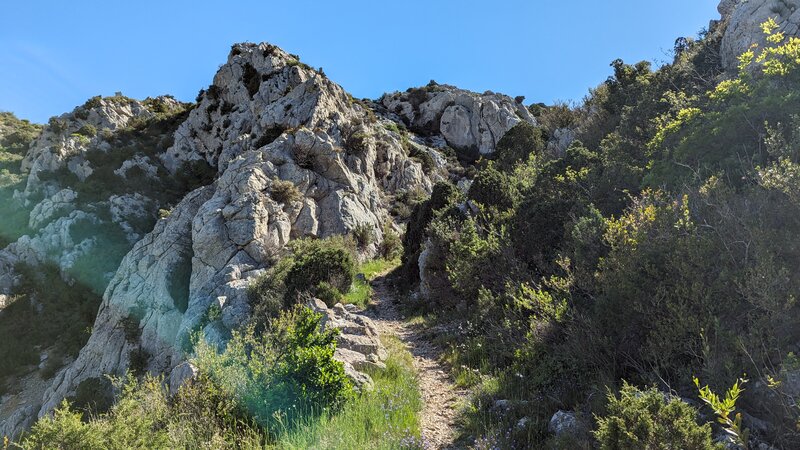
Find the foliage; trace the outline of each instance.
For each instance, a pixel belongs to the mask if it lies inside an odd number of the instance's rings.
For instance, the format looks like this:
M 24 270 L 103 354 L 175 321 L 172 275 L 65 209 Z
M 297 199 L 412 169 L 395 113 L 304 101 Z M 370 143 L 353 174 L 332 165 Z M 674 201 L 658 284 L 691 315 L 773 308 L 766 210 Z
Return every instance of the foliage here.
M 407 226 L 403 241 L 402 271 L 405 279 L 412 283 L 418 281 L 419 273 L 418 261 L 422 245 L 428 236 L 427 229 L 437 211 L 446 209 L 456 204 L 462 197 L 461 192 L 452 184 L 441 182 L 435 185 L 429 199 L 415 205 Z
M 282 258 L 262 276 L 250 286 L 249 295 L 254 307 L 257 320 L 263 322 L 276 315 L 282 309 L 293 305 L 309 296 L 323 295 L 331 301 L 342 296 L 350 290 L 355 271 L 354 244 L 340 236 L 322 240 L 306 239 L 292 241 L 289 246 L 290 254 Z
M 296 202 L 302 199 L 302 195 L 293 182 L 286 180 L 275 179 L 270 186 L 270 195 L 277 203 L 288 204 Z
M 207 449 L 262 448 L 263 436 L 246 420 L 239 417 L 234 403 L 204 377 L 189 385 L 183 387 L 177 396 L 170 399 L 161 380 L 148 376 L 139 382 L 131 376 L 116 381 L 120 394 L 115 405 L 106 413 L 91 416 L 88 420 L 65 400 L 52 416 L 45 416 L 35 423 L 29 434 L 25 435 L 18 446 L 24 449 L 59 448 L 63 449 L 84 448 L 136 448 L 147 449 L 170 448 L 203 448 Z
M 723 427 L 726 433 L 733 438 L 736 444 L 747 450 L 749 441 L 748 437 L 749 433 L 742 425 L 742 418 L 741 413 L 737 413 L 735 416 L 731 417 L 736 407 L 736 403 L 744 389 L 739 386 L 745 384 L 747 380 L 741 379 L 737 380 L 730 389 L 727 390 L 724 398 L 721 398 L 710 389 L 708 385 L 700 387 L 700 380 L 694 377 L 694 383 L 699 391 L 699 398 L 709 406 L 710 406 L 716 416 L 718 421 Z
M 403 249 L 401 237 L 397 232 L 395 232 L 391 224 L 388 222 L 384 224 L 383 231 L 383 239 L 379 248 L 380 255 L 383 259 L 390 260 L 399 259 L 402 255 Z
M 780 377 L 775 368 L 800 338 L 798 312 L 800 248 L 793 236 L 800 232 L 800 125 L 792 113 L 799 108 L 793 44 L 783 36 L 769 37 L 767 49 L 743 56 L 741 74 L 719 83 L 721 30 L 715 28 L 697 38 L 677 41 L 674 61 L 655 70 L 648 64 L 613 63 L 613 75 L 575 109 L 554 111 L 550 127 L 569 123 L 579 138 L 562 156 L 532 153 L 514 157 L 512 164 L 480 161 L 465 204 L 456 191 L 419 205 L 412 216 L 404 242 L 404 272 L 410 282 L 418 281 L 420 253 L 426 251 L 424 297 L 413 305 L 432 315 L 433 331 L 447 348 L 455 379 L 465 385 L 494 386 L 474 398 L 466 416 L 467 432 L 508 447 L 539 448 L 558 444 L 547 432 L 547 421 L 559 408 L 605 415 L 599 392 L 620 387 L 622 380 L 668 389 L 686 397 L 697 392 L 691 378 L 698 373 L 712 385 L 732 385 L 743 370 Z M 791 397 L 782 387 L 741 393 L 740 407 L 771 424 L 756 437 L 786 449 L 799 446 Z M 632 422 L 621 421 L 618 436 L 645 440 L 665 424 L 650 424 L 640 435 Z M 521 407 L 499 414 L 490 407 L 497 398 L 537 405 L 532 411 Z M 524 133 L 508 133 L 504 147 L 521 149 L 530 148 Z M 541 119 L 548 109 L 539 105 L 532 108 Z M 523 417 L 528 419 L 523 431 L 513 427 Z M 661 410 L 681 409 L 665 400 Z M 764 387 L 777 384 L 764 377 Z
M 399 260 L 390 260 L 382 258 L 365 262 L 358 267 L 357 271 L 360 276 L 356 276 L 349 291 L 341 298 L 342 302 L 346 304 L 354 304 L 361 307 L 367 307 L 372 297 L 372 291 L 371 282 L 378 276 L 391 270 L 398 266 Z
M 355 270 L 355 261 L 351 251 L 345 247 L 344 241 L 340 239 L 319 240 L 307 240 L 295 241 L 290 244 L 293 255 L 293 264 L 287 273 L 285 281 L 287 292 L 287 299 L 298 298 L 302 293 L 307 291 L 309 286 L 315 286 L 322 282 L 326 282 L 341 292 L 347 292 L 352 282 Z
M 641 391 L 626 383 L 621 389 L 619 397 L 610 393 L 608 397 L 607 415 L 599 418 L 596 436 L 602 449 L 654 450 L 679 448 L 689 450 L 709 450 L 722 447 L 711 443 L 711 427 L 707 425 L 697 425 L 697 413 L 693 408 L 679 399 L 671 398 L 653 388 Z
M 219 353 L 207 344 L 200 342 L 197 347 L 197 365 L 203 371 L 247 412 L 256 423 L 275 434 L 285 427 L 290 428 L 301 418 L 338 410 L 350 396 L 351 388 L 341 363 L 332 359 L 336 346 L 336 330 L 322 330 L 321 316 L 302 306 L 298 306 L 271 321 L 266 333 L 257 336 L 252 327 L 240 333 L 235 333 L 224 352 Z
M 40 352 L 46 350 L 49 357 L 58 362 L 59 356 L 68 357 L 75 356 L 86 342 L 89 336 L 87 332 L 93 324 L 101 298 L 87 287 L 79 283 L 70 286 L 61 279 L 59 270 L 53 266 L 45 265 L 34 267 L 19 265 L 14 269 L 20 276 L 20 281 L 13 291 L 14 300 L 4 308 L 0 318 L 0 376 L 15 375 L 40 363 Z
M 531 153 L 539 154 L 544 151 L 546 144 L 543 134 L 542 128 L 534 126 L 525 121 L 521 121 L 505 134 L 498 142 L 493 157 L 499 166 L 506 169 L 511 168 L 517 163 L 522 161 L 526 161 Z
M 375 231 L 372 225 L 367 223 L 358 224 L 353 230 L 352 234 L 359 249 L 366 249 L 374 243 L 376 237 L 375 235 Z
M 349 402 L 336 414 L 325 414 L 317 420 L 304 420 L 294 429 L 290 430 L 276 439 L 275 447 L 282 449 L 304 449 L 311 448 L 320 449 L 371 448 L 385 450 L 400 448 L 408 448 L 407 442 L 421 442 L 418 413 L 423 407 L 413 368 L 413 361 L 410 354 L 396 338 L 385 337 L 383 341 L 389 352 L 385 370 L 374 370 L 369 372 L 374 382 L 373 390 L 356 397 L 353 401 Z

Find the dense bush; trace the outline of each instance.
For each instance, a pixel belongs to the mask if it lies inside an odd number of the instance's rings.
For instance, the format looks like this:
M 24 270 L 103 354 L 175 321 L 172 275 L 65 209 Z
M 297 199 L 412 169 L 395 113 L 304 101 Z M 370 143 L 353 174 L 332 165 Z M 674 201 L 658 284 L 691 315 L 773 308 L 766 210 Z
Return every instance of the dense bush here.
M 101 300 L 100 296 L 84 285 L 77 283 L 71 286 L 62 281 L 58 268 L 47 265 L 33 267 L 18 265 L 15 270 L 20 276 L 19 284 L 13 289 L 14 300 L 4 308 L 0 318 L 0 376 L 14 375 L 39 364 L 41 351 L 47 351 L 48 357 L 54 361 L 61 361 L 60 357 L 74 357 L 89 338 L 87 331 L 93 324 Z
M 351 387 L 341 363 L 334 360 L 336 330 L 322 330 L 321 316 L 302 306 L 297 306 L 270 321 L 267 332 L 257 335 L 252 327 L 240 333 L 236 333 L 223 353 L 219 353 L 212 347 L 200 342 L 197 347 L 197 365 L 203 371 L 258 424 L 276 435 L 285 427 L 293 427 L 298 420 L 340 408 L 351 394 Z
M 39 420 L 18 445 L 24 449 L 60 448 L 65 449 L 126 448 L 154 449 L 163 448 L 204 448 L 208 449 L 261 448 L 264 441 L 262 434 L 246 420 L 240 417 L 235 403 L 205 377 L 183 388 L 175 398 L 169 398 L 161 380 L 148 376 L 139 381 L 131 377 L 116 381 L 121 392 L 115 405 L 106 413 L 94 416 L 89 420 L 65 401 L 51 416 L 46 416 Z
M 264 321 L 276 315 L 282 309 L 293 305 L 309 296 L 323 296 L 323 300 L 334 301 L 349 291 L 355 272 L 354 244 L 340 236 L 323 240 L 308 239 L 292 241 L 289 246 L 290 253 L 281 259 L 262 276 L 257 279 L 250 288 L 249 295 L 259 321 Z
M 627 384 L 621 389 L 619 397 L 609 393 L 607 415 L 598 419 L 598 427 L 596 435 L 602 449 L 607 450 L 665 450 L 669 449 L 700 450 L 722 449 L 722 445 L 713 445 L 711 439 L 711 427 L 707 424 L 700 426 L 697 422 L 697 412 L 690 406 L 679 399 L 671 397 L 654 389 L 641 391 Z
M 450 357 L 457 380 L 469 385 L 491 376 L 497 383 L 486 396 L 536 403 L 535 411 L 512 410 L 503 417 L 484 407 L 492 401 L 479 396 L 468 420 L 471 434 L 498 436 L 524 416 L 530 419 L 526 433 L 514 432 L 501 440 L 510 447 L 537 448 L 549 441 L 546 424 L 557 408 L 602 413 L 607 408 L 614 410 L 596 436 L 609 448 L 660 448 L 661 441 L 678 448 L 708 448 L 707 428 L 694 425 L 695 413 L 648 392 L 632 395 L 633 387 L 624 387 L 622 399 L 600 400 L 605 389 L 617 390 L 625 379 L 637 386 L 655 386 L 689 398 L 697 395 L 692 376 L 701 376 L 713 386 L 730 386 L 743 372 L 759 374 L 760 386 L 770 386 L 780 394 L 744 391 L 740 404 L 750 415 L 770 421 L 758 437 L 782 448 L 794 448 L 800 443 L 793 425 L 799 415 L 780 398 L 793 398 L 774 382 L 789 372 L 776 369 L 800 340 L 798 312 L 800 247 L 794 238 L 800 231 L 800 162 L 797 108 L 800 67 L 796 62 L 798 40 L 785 39 L 768 23 L 769 45 L 744 56 L 741 75 L 715 85 L 721 34 L 717 28 L 695 40 L 679 41 L 674 62 L 654 71 L 649 64 L 612 63 L 614 74 L 574 110 L 553 112 L 553 126 L 570 123 L 579 137 L 562 156 L 531 152 L 531 134 L 511 132 L 501 147 L 520 151 L 511 164 L 480 163 L 465 206 L 456 194 L 421 204 L 413 213 L 404 244 L 404 268 L 415 278 L 421 246 L 434 258 L 428 260 L 425 305 L 453 330 L 439 338 L 450 343 Z M 547 110 L 537 106 L 539 118 Z M 640 410 L 650 404 L 646 417 Z
M 427 229 L 436 212 L 452 206 L 462 199 L 463 195 L 453 184 L 441 182 L 435 185 L 429 199 L 416 203 L 411 214 L 403 239 L 402 271 L 405 279 L 410 283 L 414 283 L 419 280 L 419 272 L 418 261 L 421 248 L 427 237 Z
M 493 157 L 499 166 L 506 169 L 511 168 L 518 162 L 527 160 L 530 153 L 540 153 L 544 151 L 546 143 L 543 133 L 542 128 L 534 126 L 523 120 L 506 133 L 498 142 Z
M 380 449 L 408 448 L 404 443 L 420 441 L 418 413 L 422 405 L 410 354 L 392 339 L 386 342 L 389 352 L 385 370 L 370 371 L 375 389 L 352 395 L 337 363 L 330 358 L 334 344 L 331 332 L 320 332 L 319 317 L 306 310 L 297 309 L 276 320 L 265 334 L 257 335 L 247 332 L 237 335 L 229 349 L 222 353 L 201 344 L 197 363 L 200 369 L 199 377 L 183 386 L 174 397 L 167 394 L 163 380 L 147 376 L 140 380 L 130 377 L 114 380 L 119 395 L 115 404 L 108 412 L 86 415 L 65 403 L 51 416 L 42 417 L 19 443 L 11 443 L 25 449 L 60 448 L 68 449 L 121 448 L 155 449 L 174 448 L 230 449 L 307 449 L 375 448 Z M 316 393 L 310 400 L 304 397 L 303 387 Z

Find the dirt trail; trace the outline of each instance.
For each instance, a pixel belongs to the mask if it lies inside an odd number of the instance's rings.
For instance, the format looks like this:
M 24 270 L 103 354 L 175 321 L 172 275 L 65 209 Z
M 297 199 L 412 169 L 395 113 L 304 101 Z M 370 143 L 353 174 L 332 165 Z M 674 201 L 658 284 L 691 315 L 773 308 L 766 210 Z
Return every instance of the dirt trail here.
M 419 384 L 424 404 L 421 414 L 421 425 L 423 438 L 435 449 L 454 449 L 453 442 L 455 438 L 455 424 L 458 402 L 466 396 L 467 392 L 456 387 L 451 378 L 447 367 L 440 362 L 441 350 L 415 330 L 413 326 L 405 322 L 398 310 L 395 292 L 384 277 L 378 277 L 372 283 L 374 293 L 372 307 L 368 309 L 367 315 L 372 318 L 381 333 L 395 335 L 404 342 L 413 356 Z

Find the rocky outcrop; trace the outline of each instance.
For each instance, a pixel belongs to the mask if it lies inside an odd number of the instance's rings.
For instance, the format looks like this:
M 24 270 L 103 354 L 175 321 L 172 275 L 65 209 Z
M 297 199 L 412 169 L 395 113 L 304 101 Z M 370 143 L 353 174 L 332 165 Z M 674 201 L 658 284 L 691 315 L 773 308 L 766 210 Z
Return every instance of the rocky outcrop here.
M 459 150 L 473 150 L 485 155 L 493 152 L 498 142 L 503 135 L 521 121 L 525 121 L 535 124 L 536 120 L 522 104 L 507 96 L 490 92 L 478 94 L 448 86 L 432 83 L 425 87 L 409 90 L 403 93 L 385 94 L 380 101 L 387 110 L 397 116 L 413 131 L 423 134 L 437 134 L 442 136 L 450 147 Z
M 327 77 L 277 47 L 266 44 L 237 44 L 192 108 L 166 96 L 141 102 L 120 96 L 92 99 L 68 114 L 52 119 L 21 164 L 28 176 L 25 188 L 16 193 L 17 202 L 30 209 L 30 233 L 0 252 L 0 288 L 15 284 L 14 263 L 57 263 L 66 278 L 79 260 L 96 259 L 109 243 L 128 251 L 119 265 L 102 274 L 105 291 L 91 337 L 78 356 L 57 374 L 34 409 L 44 415 L 85 381 L 107 374 L 121 374 L 133 365 L 153 373 L 172 374 L 169 382 L 177 387 L 195 375 L 185 362 L 195 332 L 200 331 L 213 344 L 224 345 L 233 330 L 249 320 L 251 309 L 246 288 L 269 267 L 291 239 L 347 234 L 365 226 L 374 230 L 374 243 L 361 251 L 366 257 L 378 251 L 385 224 L 398 227 L 390 213 L 395 198 L 409 192 L 430 192 L 434 183 L 449 176 L 449 147 L 490 154 L 503 134 L 520 121 L 536 122 L 519 102 L 495 93 L 476 94 L 446 86 L 384 96 L 379 102 L 355 100 Z M 368 367 L 382 367 L 386 354 L 370 321 L 340 305 L 322 310 L 328 325 L 342 329 L 337 355 L 358 387 L 369 387 Z M 30 414 L 23 412 L 18 423 L 28 423 Z
M 167 169 L 175 171 L 199 161 L 216 168 L 218 174 L 215 183 L 192 192 L 132 248 L 107 288 L 92 336 L 74 363 L 58 375 L 44 398 L 42 415 L 71 393 L 81 381 L 108 373 L 120 373 L 130 366 L 132 355 L 146 356 L 146 368 L 155 373 L 167 373 L 184 359 L 192 334 L 202 329 L 207 340 L 221 344 L 250 316 L 247 288 L 291 239 L 346 234 L 363 225 L 376 230 L 376 245 L 380 244 L 383 224 L 392 219 L 388 212 L 390 195 L 411 189 L 429 191 L 433 182 L 418 163 L 407 155 L 401 137 L 350 97 L 337 85 L 276 47 L 245 44 L 234 46 L 227 64 L 218 71 L 215 81 L 176 132 L 174 145 L 158 157 Z M 222 314 L 210 321 L 208 311 L 214 304 Z M 288 196 L 283 187 L 288 181 L 295 192 Z
M 750 49 L 753 43 L 763 47 L 767 41 L 760 25 L 770 18 L 774 19 L 779 26 L 779 30 L 790 36 L 797 36 L 800 32 L 800 1 L 796 0 L 724 0 L 719 4 L 718 9 L 722 16 L 722 23 L 726 26 L 721 46 L 720 54 L 723 67 L 729 72 L 733 73 L 737 71 L 739 55 Z
M 320 299 L 313 299 L 309 305 L 315 312 L 322 314 L 324 327 L 338 329 L 340 333 L 337 337 L 337 348 L 334 355 L 335 359 L 343 363 L 346 374 L 358 389 L 370 389 L 373 381 L 367 372 L 372 369 L 384 369 L 388 353 L 381 342 L 377 329 L 373 322 L 365 316 L 358 313 L 358 308 L 353 305 L 336 304 L 330 309 Z
M 30 211 L 27 233 L 0 252 L 0 294 L 8 294 L 17 279 L 13 265 L 22 262 L 30 265 L 53 264 L 60 270 L 66 281 L 75 282 L 73 270 L 80 261 L 107 259 L 113 252 L 104 244 L 120 235 L 127 236 L 119 244 L 119 253 L 126 251 L 153 226 L 157 209 L 177 200 L 184 194 L 169 180 L 155 172 L 140 171 L 138 179 L 117 173 L 118 167 L 129 167 L 150 157 L 166 150 L 174 129 L 168 123 L 180 117 L 186 106 L 170 97 L 161 97 L 141 102 L 119 95 L 105 98 L 94 97 L 71 112 L 53 118 L 32 143 L 20 166 L 26 176 L 24 188 L 13 194 L 19 209 Z M 101 294 L 120 260 L 111 257 L 113 266 L 103 273 L 80 274 L 81 282 L 88 278 Z M 149 140 L 141 139 L 144 134 L 149 134 Z

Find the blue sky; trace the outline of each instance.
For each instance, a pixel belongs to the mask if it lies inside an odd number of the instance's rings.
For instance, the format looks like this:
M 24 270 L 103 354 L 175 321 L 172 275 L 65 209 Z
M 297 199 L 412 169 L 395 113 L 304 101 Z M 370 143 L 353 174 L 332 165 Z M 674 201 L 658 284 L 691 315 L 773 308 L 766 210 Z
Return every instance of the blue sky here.
M 610 74 L 609 64 L 613 59 L 664 61 L 677 36 L 692 36 L 719 16 L 716 10 L 717 0 L 644 1 L 640 0 L 495 0 L 313 1 L 307 0 L 218 2 L 173 0 L 105 1 L 29 1 L 5 1 L 0 14 L 0 109 L 38 122 L 71 109 L 95 94 L 111 95 L 118 90 L 136 99 L 167 93 L 191 102 L 199 90 L 207 86 L 234 42 L 270 42 L 299 55 L 303 61 L 315 67 L 323 67 L 327 75 L 357 97 L 378 98 L 381 93 L 426 84 L 430 79 L 481 92 L 487 90 L 526 96 L 526 103 L 578 100 Z

